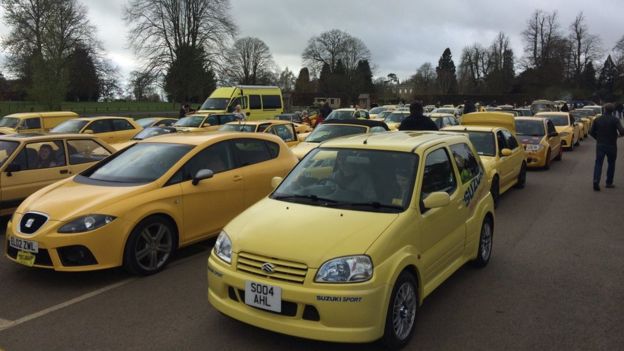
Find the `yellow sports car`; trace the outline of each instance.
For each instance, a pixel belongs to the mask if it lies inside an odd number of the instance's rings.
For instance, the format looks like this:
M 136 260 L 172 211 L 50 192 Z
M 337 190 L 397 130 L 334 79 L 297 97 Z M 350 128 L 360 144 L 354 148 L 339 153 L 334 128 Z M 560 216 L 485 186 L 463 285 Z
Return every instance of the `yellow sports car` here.
M 93 134 L 108 144 L 120 143 L 130 140 L 138 132 L 143 128 L 131 118 L 123 117 L 109 117 L 104 116 L 100 117 L 84 117 L 71 119 L 66 121 L 51 129 L 50 133 L 61 133 L 65 134 L 70 133 Z
M 580 145 L 581 131 L 579 124 L 574 122 L 573 117 L 567 112 L 540 112 L 535 115 L 535 117 L 540 117 L 549 119 L 554 125 L 562 141 L 563 146 L 570 151 L 573 151 L 575 146 Z
M 216 131 L 224 124 L 238 120 L 237 116 L 233 114 L 193 114 L 180 119 L 175 123 L 172 126 L 183 132 L 197 132 Z
M 463 115 L 462 120 L 462 125 L 444 128 L 443 130 L 448 131 L 467 133 L 485 166 L 488 179 L 491 185 L 491 192 L 496 204 L 500 195 L 512 187 L 523 188 L 525 184 L 527 164 L 524 149 L 515 137 L 515 123 L 513 115 L 501 112 L 477 112 Z
M 147 127 L 138 133 L 130 140 L 126 142 L 122 143 L 112 144 L 111 146 L 116 150 L 120 150 L 125 148 L 138 142 L 138 141 L 164 134 L 176 133 L 179 132 L 175 127 Z
M 484 267 L 491 258 L 494 221 L 493 203 L 481 163 L 467 137 L 461 134 L 433 132 L 398 132 L 361 135 L 328 141 L 308 154 L 269 197 L 260 201 L 230 222 L 220 234 L 208 261 L 208 301 L 219 311 L 233 318 L 258 327 L 299 337 L 338 342 L 369 342 L 382 338 L 386 349 L 395 349 L 405 345 L 413 334 L 417 311 L 427 296 L 467 262 L 472 261 L 475 266 Z
M 398 130 L 399 127 L 403 120 L 410 115 L 410 111 L 398 111 L 396 110 L 386 116 L 384 120 L 384 121 L 391 131 L 392 130 Z
M 593 119 L 595 116 L 591 110 L 574 110 L 570 112 L 570 114 L 574 119 L 575 121 L 582 122 L 584 125 L 584 137 L 587 137 L 589 132 L 590 131 L 593 124 Z
M 297 135 L 297 129 L 294 123 L 292 122 L 280 120 L 255 120 L 253 121 L 247 121 L 231 122 L 224 125 L 219 128 L 220 131 L 235 131 L 239 132 L 268 133 L 274 134 L 280 137 L 290 147 L 296 146 L 299 142 Z
M 388 127 L 383 121 L 369 120 L 329 120 L 316 127 L 312 133 L 296 146 L 291 149 L 297 158 L 301 159 L 310 151 L 318 147 L 321 143 L 334 138 L 358 134 L 375 133 L 389 131 Z
M 193 133 L 162 135 L 142 141 L 121 151 L 74 177 L 51 185 L 33 194 L 20 205 L 8 224 L 6 234 L 6 257 L 23 265 L 54 269 L 60 271 L 84 271 L 123 266 L 134 274 L 149 274 L 157 272 L 165 266 L 175 249 L 217 235 L 228 221 L 271 191 L 271 179 L 275 176 L 285 176 L 298 161 L 281 139 L 273 135 L 261 133 Z
M 527 159 L 527 166 L 530 168 L 537 168 L 541 167 L 547 169 L 549 168 L 552 160 L 560 161 L 562 159 L 563 149 L 561 139 L 552 122 L 548 119 L 536 117 L 515 117 L 516 127 L 516 135 L 524 147 Z
M 115 149 L 92 136 L 80 135 L 51 134 L 47 135 L 27 135 L 16 134 L 0 137 L 0 215 L 9 215 L 25 199 L 36 191 L 48 185 L 81 172 L 114 153 Z
M 167 127 L 171 126 L 177 122 L 178 120 L 177 118 L 165 117 L 148 117 L 150 118 L 145 118 L 137 119 L 136 121 L 142 128 L 155 127 Z

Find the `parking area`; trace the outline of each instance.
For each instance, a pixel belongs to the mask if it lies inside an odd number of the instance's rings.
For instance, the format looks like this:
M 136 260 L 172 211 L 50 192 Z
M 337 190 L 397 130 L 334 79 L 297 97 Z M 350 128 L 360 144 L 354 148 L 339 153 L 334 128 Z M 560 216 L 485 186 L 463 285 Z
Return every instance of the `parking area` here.
M 562 162 L 555 162 L 549 171 L 529 171 L 526 189 L 509 191 L 501 197 L 496 216 L 493 257 L 484 271 L 463 267 L 426 299 L 416 318 L 416 334 L 406 349 L 436 350 L 619 349 L 624 345 L 624 302 L 624 156 L 620 153 L 615 181 L 619 188 L 593 192 L 591 186 L 595 143 L 588 139 L 574 151 L 565 154 Z M 182 250 L 166 270 L 153 276 L 138 278 L 119 270 L 71 274 L 21 267 L 2 257 L 0 263 L 0 350 L 195 350 L 199 349 L 232 350 L 376 350 L 378 345 L 346 345 L 315 342 L 277 334 L 240 323 L 220 314 L 207 303 L 206 260 L 215 240 L 210 240 Z M 4 252 L 5 238 L 2 233 L 0 241 Z

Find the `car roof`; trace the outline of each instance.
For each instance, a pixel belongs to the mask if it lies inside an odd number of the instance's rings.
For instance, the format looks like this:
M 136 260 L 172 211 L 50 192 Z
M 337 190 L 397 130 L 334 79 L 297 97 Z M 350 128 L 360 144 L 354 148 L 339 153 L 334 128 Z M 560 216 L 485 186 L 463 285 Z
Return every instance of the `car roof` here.
M 94 116 L 90 117 L 84 117 L 76 118 L 76 120 L 91 120 L 89 121 L 96 120 L 115 119 L 123 119 L 130 120 L 134 121 L 134 119 L 130 117 L 120 116 Z
M 240 138 L 247 139 L 251 138 L 256 139 L 260 139 L 278 142 L 282 140 L 277 136 L 270 133 L 257 133 L 235 132 L 228 132 L 215 131 L 211 132 L 187 133 L 175 133 L 158 135 L 148 139 L 139 141 L 139 143 L 146 142 L 173 143 L 177 144 L 198 145 L 210 142 Z
M 271 119 L 273 120 L 263 120 L 243 121 L 234 121 L 226 123 L 226 124 L 230 125 L 231 124 L 250 125 L 271 124 L 289 124 L 293 123 L 291 121 L 281 120 Z
M 351 148 L 375 150 L 380 150 L 410 152 L 414 152 L 423 147 L 427 148 L 431 146 L 446 142 L 451 142 L 466 141 L 466 137 L 452 133 L 437 131 L 398 131 L 398 132 L 363 134 L 331 139 L 321 144 L 321 148 Z
M 34 117 L 38 117 L 42 115 L 49 116 L 65 116 L 72 115 L 78 117 L 78 114 L 74 112 L 70 111 L 44 111 L 42 112 L 27 112 L 15 113 L 8 115 L 5 116 L 8 117 L 23 118 Z
M 445 127 L 441 130 L 448 131 L 464 131 L 485 132 L 494 132 L 502 128 L 497 127 L 485 126 L 477 126 L 461 125 L 457 125 L 455 126 L 451 126 Z
M 25 140 L 29 141 L 40 141 L 54 139 L 72 138 L 79 139 L 96 139 L 98 136 L 87 134 L 78 134 L 66 133 L 54 134 L 32 133 L 21 133 L 19 134 L 0 135 L 0 140 L 21 141 Z
M 428 117 L 433 118 L 452 117 L 454 118 L 454 114 L 445 113 L 441 113 L 437 112 L 435 113 L 430 113 L 428 116 Z
M 567 117 L 569 114 L 569 112 L 551 112 L 543 111 L 545 112 L 540 112 L 535 115 L 535 117 L 545 116 L 547 115 L 554 116 L 558 116 Z
M 517 121 L 525 121 L 536 122 L 540 122 L 544 123 L 548 120 L 546 118 L 538 117 L 530 117 L 526 116 L 522 117 L 519 116 L 514 118 Z
M 353 125 L 357 125 L 366 126 L 370 128 L 375 127 L 381 127 L 389 131 L 389 129 L 385 122 L 376 120 L 356 119 L 350 120 L 326 120 L 321 124 L 327 124 L 331 125 L 332 124 Z

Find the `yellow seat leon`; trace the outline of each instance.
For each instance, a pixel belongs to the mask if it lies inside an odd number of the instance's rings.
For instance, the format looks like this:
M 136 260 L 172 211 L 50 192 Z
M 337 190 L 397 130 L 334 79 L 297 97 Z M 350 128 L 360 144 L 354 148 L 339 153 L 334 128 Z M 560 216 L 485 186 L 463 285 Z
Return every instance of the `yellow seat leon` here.
M 523 188 L 526 182 L 527 161 L 524 149 L 518 141 L 515 135 L 515 121 L 513 115 L 502 112 L 476 112 L 463 115 L 461 125 L 443 128 L 443 130 L 457 132 L 466 133 L 475 147 L 485 167 L 488 180 L 490 182 L 492 195 L 496 204 L 501 195 L 512 187 Z
M 580 125 L 574 122 L 574 116 L 573 118 L 569 112 L 539 112 L 534 116 L 548 119 L 553 123 L 563 143 L 563 147 L 570 151 L 573 151 L 575 146 L 580 145 L 581 133 Z
M 478 266 L 486 266 L 491 256 L 494 220 L 493 204 L 482 166 L 467 137 L 460 134 L 433 132 L 396 132 L 352 136 L 328 141 L 308 154 L 269 197 L 263 199 L 230 222 L 220 234 L 208 261 L 208 301 L 219 311 L 228 316 L 258 327 L 299 337 L 337 342 L 369 342 L 382 338 L 388 348 L 407 344 L 414 331 L 416 313 L 426 297 L 466 262 L 472 261 Z
M 100 139 L 109 144 L 120 143 L 130 140 L 133 136 L 143 128 L 131 118 L 123 117 L 111 117 L 104 116 L 100 117 L 82 117 L 69 120 L 62 123 L 50 130 L 50 133 L 67 133 L 92 134 L 96 136 Z
M 132 273 L 143 275 L 157 272 L 165 266 L 176 249 L 218 234 L 226 223 L 272 190 L 271 179 L 276 176 L 284 176 L 298 161 L 281 139 L 268 134 L 218 133 L 162 135 L 142 141 L 115 154 L 76 176 L 53 184 L 33 194 L 20 205 L 7 226 L 6 257 L 21 264 L 64 271 L 84 271 L 123 266 Z
M 540 168 L 549 169 L 552 160 L 562 161 L 563 149 L 561 139 L 552 122 L 548 119 L 536 117 L 515 117 L 516 127 L 516 135 L 523 146 L 527 157 L 527 167 L 532 168 Z
M 236 131 L 241 132 L 264 133 L 269 133 L 274 134 L 281 138 L 290 147 L 296 146 L 299 142 L 296 124 L 290 121 L 278 120 L 255 120 L 253 121 L 244 121 L 230 122 L 224 125 L 219 128 L 220 131 Z

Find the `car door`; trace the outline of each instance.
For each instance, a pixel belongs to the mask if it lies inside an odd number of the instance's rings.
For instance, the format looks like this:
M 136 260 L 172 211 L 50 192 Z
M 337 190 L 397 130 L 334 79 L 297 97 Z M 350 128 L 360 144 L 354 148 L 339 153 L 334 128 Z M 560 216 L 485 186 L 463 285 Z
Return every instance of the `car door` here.
M 555 157 L 559 154 L 561 146 L 561 139 L 559 135 L 555 136 L 549 136 L 555 133 L 557 133 L 553 123 L 549 120 L 547 118 L 546 123 L 546 131 L 547 139 L 549 146 L 551 150 L 551 158 Z
M 131 139 L 140 130 L 132 125 L 128 120 L 124 119 L 111 119 L 112 127 L 113 127 L 115 143 L 125 142 Z
M 513 175 L 513 169 L 512 164 L 509 156 L 502 156 L 502 149 L 508 149 L 506 139 L 501 130 L 496 131 L 497 151 L 497 168 L 499 173 L 500 183 L 500 189 L 506 189 L 507 185 L 510 181 Z
M 507 163 L 504 167 L 510 170 L 509 178 L 509 182 L 512 182 L 517 179 L 522 167 L 523 162 L 526 156 L 523 148 L 514 135 L 509 131 L 503 128 L 502 132 L 504 137 L 508 148 L 512 150 L 512 155 L 507 157 L 503 162 Z
M 19 171 L 9 172 L 3 172 L 0 174 L 1 194 L 2 201 L 17 201 L 16 205 L 24 199 L 36 191 L 52 183 L 70 176 L 69 168 L 67 166 L 65 148 L 62 139 L 42 142 L 32 142 L 25 145 L 19 152 L 10 164 L 18 166 Z
M 114 130 L 110 119 L 101 119 L 95 120 L 90 122 L 83 130 L 87 133 L 96 135 L 99 138 L 109 144 L 117 143 Z M 90 129 L 91 133 L 88 132 Z
M 105 148 L 95 140 L 91 139 L 66 139 L 69 169 L 69 174 L 78 174 L 96 163 L 111 155 L 111 152 Z
M 457 177 L 454 166 L 448 151 L 445 146 L 436 146 L 425 153 L 422 169 L 422 182 L 420 186 L 420 225 L 418 229 L 421 238 L 422 256 L 424 271 L 423 281 L 429 282 L 442 279 L 451 264 L 457 260 L 463 249 L 465 232 L 465 207 L 463 200 L 462 186 L 458 186 Z M 432 192 L 447 192 L 451 198 L 450 204 L 444 207 L 429 209 L 424 208 L 423 201 Z
M 242 176 L 242 168 L 236 168 L 228 140 L 209 146 L 194 155 L 173 177 L 169 184 L 179 183 L 181 185 L 183 214 L 183 230 L 180 234 L 180 242 L 182 243 L 198 240 L 212 234 L 216 234 L 232 219 L 244 210 L 244 200 Z M 194 186 L 192 182 L 193 176 L 201 169 L 211 169 L 214 173 L 214 177 L 200 181 Z

